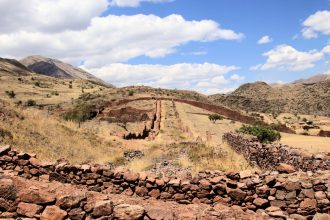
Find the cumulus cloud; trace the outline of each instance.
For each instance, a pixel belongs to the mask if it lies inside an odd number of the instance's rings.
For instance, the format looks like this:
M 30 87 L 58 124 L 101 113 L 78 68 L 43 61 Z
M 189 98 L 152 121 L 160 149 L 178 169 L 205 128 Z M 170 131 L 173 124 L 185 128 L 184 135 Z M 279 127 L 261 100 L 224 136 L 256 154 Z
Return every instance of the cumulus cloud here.
M 105 17 L 96 17 L 91 20 L 90 24 L 86 29 L 80 30 L 70 30 L 56 33 L 38 32 L 33 32 L 21 30 L 17 32 L 0 34 L 0 56 L 9 54 L 16 57 L 21 57 L 32 54 L 40 54 L 51 57 L 60 58 L 70 63 L 77 64 L 84 60 L 84 65 L 90 68 L 103 66 L 109 63 L 122 62 L 140 56 L 147 56 L 152 58 L 165 56 L 175 51 L 176 47 L 191 41 L 208 42 L 222 39 L 227 40 L 238 40 L 242 38 L 243 34 L 237 33 L 232 30 L 220 28 L 218 23 L 211 20 L 191 21 L 187 21 L 180 15 L 173 14 L 163 18 L 155 15 L 149 15 L 137 14 L 139 15 L 124 16 L 109 15 Z
M 56 32 L 68 30 L 80 30 L 85 28 L 89 25 L 92 18 L 100 15 L 107 8 L 108 4 L 107 0 L 62 0 L 0 0 L 0 33 L 8 33 L 20 31 L 26 31 L 35 32 L 39 31 L 46 32 Z
M 282 70 L 296 71 L 300 71 L 314 67 L 315 65 L 314 63 L 324 58 L 323 52 L 313 51 L 304 52 L 296 50 L 296 49 L 289 45 L 279 45 L 273 49 L 263 54 L 263 56 L 267 57 L 267 60 L 265 64 L 259 64 L 250 68 L 253 70 L 263 70 L 274 69 L 274 68 Z
M 272 42 L 272 38 L 269 36 L 267 35 L 262 37 L 258 40 L 258 42 L 256 43 L 261 44 L 266 44 Z
M 322 50 L 322 52 L 326 54 L 330 54 L 330 45 L 325 46 Z
M 241 81 L 245 79 L 245 77 L 243 76 L 237 75 L 239 74 L 235 74 L 231 76 L 230 79 L 236 81 Z
M 231 71 L 239 69 L 239 67 L 233 66 L 225 66 L 209 63 L 196 64 L 190 63 L 182 63 L 171 65 L 154 65 L 146 64 L 134 65 L 119 63 L 115 63 L 99 68 L 89 69 L 83 66 L 82 67 L 102 79 L 110 82 L 118 86 L 139 85 L 146 85 L 156 87 L 161 87 L 183 89 L 191 89 L 197 87 L 198 91 L 205 93 L 209 88 L 220 86 L 229 82 L 223 75 Z
M 319 32 L 320 33 L 330 35 L 330 11 L 325 10 L 323 11 L 319 11 L 309 16 L 303 23 L 304 29 L 302 30 L 302 34 L 306 39 L 317 38 Z
M 175 1 L 173 0 L 111 0 L 110 3 L 111 6 L 122 7 L 138 7 L 141 3 L 142 2 L 150 2 L 155 3 L 168 2 Z

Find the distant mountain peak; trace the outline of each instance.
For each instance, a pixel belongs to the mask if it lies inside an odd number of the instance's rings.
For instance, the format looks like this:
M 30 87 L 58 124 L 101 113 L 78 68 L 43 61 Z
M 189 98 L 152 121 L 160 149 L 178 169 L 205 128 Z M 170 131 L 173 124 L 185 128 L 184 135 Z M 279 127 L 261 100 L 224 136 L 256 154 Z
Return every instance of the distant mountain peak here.
M 100 79 L 84 70 L 63 62 L 59 60 L 45 57 L 38 55 L 31 55 L 19 61 L 26 66 L 26 67 L 39 74 L 45 75 L 57 78 L 64 79 L 80 79 L 92 81 L 106 85 L 111 85 L 106 83 Z
M 320 74 L 315 75 L 309 78 L 305 79 L 295 80 L 297 81 L 292 82 L 292 84 L 312 84 L 328 80 L 330 80 L 330 71 Z

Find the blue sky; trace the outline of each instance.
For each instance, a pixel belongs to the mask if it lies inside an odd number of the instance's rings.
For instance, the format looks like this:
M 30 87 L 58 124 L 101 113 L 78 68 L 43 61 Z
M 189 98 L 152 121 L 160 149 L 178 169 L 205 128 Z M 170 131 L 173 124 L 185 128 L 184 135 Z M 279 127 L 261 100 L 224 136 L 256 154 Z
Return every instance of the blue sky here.
M 0 10 L 6 6 L 7 10 L 1 13 L 5 15 L 0 20 L 0 56 L 21 58 L 27 55 L 36 54 L 57 58 L 83 68 L 103 79 L 118 86 L 137 85 L 195 90 L 207 94 L 231 91 L 243 83 L 261 80 L 271 83 L 280 82 L 287 82 L 321 73 L 329 73 L 330 66 L 330 0 L 190 0 L 102 0 L 98 1 L 88 0 L 57 0 L 55 5 L 49 0 L 32 0 L 37 7 L 36 11 L 24 9 L 24 5 L 14 11 L 8 10 L 18 0 L 1 0 Z M 27 21 L 20 19 L 24 15 L 30 15 L 31 19 Z M 263 45 L 257 42 L 264 36 Z M 51 11 L 54 17 L 49 16 L 47 10 Z M 64 19 L 57 19 L 60 15 Z

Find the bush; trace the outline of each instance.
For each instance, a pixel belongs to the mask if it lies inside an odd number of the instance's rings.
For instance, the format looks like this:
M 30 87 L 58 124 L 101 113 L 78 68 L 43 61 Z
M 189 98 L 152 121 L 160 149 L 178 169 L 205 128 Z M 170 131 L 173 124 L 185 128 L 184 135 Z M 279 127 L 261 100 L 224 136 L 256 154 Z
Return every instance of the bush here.
M 31 99 L 30 99 L 26 101 L 26 106 L 35 106 L 36 105 L 36 101 Z
M 248 125 L 243 125 L 239 130 L 238 128 L 237 132 L 251 135 L 256 136 L 259 141 L 263 143 L 270 143 L 274 141 L 282 139 L 281 138 L 281 136 L 279 132 L 274 130 L 269 127 L 259 125 L 255 126 Z
M 63 114 L 63 118 L 66 120 L 69 120 L 79 122 L 79 123 L 82 122 L 89 120 L 95 117 L 97 113 L 94 109 L 94 106 L 86 104 L 78 104 L 71 110 Z
M 133 96 L 134 95 L 134 91 L 130 90 L 129 92 L 128 90 L 128 96 Z
M 12 139 L 13 139 L 13 137 L 12 133 L 8 131 L 1 128 L 0 129 L 0 142 L 2 138 L 3 139 L 7 139 L 5 138 Z
M 33 84 L 37 87 L 41 87 L 41 86 L 40 82 L 36 82 Z
M 6 95 L 7 94 L 9 98 L 15 98 L 16 95 L 14 91 L 6 91 Z
M 59 96 L 59 93 L 57 91 L 53 91 L 52 90 L 51 95 Z
M 208 115 L 210 116 L 208 117 L 211 122 L 212 120 L 214 124 L 217 120 L 223 120 L 223 117 L 221 115 L 215 114 L 210 114 L 212 115 Z

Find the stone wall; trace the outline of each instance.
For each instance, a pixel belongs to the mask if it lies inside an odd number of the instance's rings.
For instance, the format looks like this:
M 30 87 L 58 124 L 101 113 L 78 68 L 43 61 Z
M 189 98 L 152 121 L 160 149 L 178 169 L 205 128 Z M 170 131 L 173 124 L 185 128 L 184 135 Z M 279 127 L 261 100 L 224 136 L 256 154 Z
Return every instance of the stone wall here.
M 146 121 L 141 132 L 134 133 L 129 131 L 123 135 L 123 138 L 127 140 L 134 139 L 144 139 L 148 138 L 152 140 L 156 137 L 159 132 L 160 128 L 161 116 L 161 101 L 159 100 L 158 99 L 155 103 L 155 107 L 153 111 L 152 111 L 150 115 L 151 115 L 150 120 Z
M 175 201 L 182 204 L 200 203 L 213 204 L 222 203 L 231 206 L 238 205 L 244 210 L 256 211 L 257 210 L 263 210 L 271 216 L 282 218 L 291 214 L 306 216 L 318 213 L 330 213 L 330 172 L 326 171 L 314 173 L 310 172 L 294 172 L 291 170 L 290 165 L 280 164 L 279 171 L 257 173 L 249 171 L 235 172 L 229 172 L 213 171 L 200 173 L 193 179 L 183 181 L 179 179 L 157 178 L 147 176 L 143 173 L 134 173 L 127 171 L 119 171 L 115 172 L 106 165 L 71 165 L 65 162 L 58 162 L 54 164 L 40 162 L 34 155 L 24 153 L 20 153 L 7 146 L 0 148 L 0 171 L 2 168 L 4 173 L 8 173 L 29 179 L 56 181 L 78 185 L 85 187 L 90 191 L 108 192 L 129 195 L 133 195 L 147 199 L 152 198 L 168 201 Z M 287 175 L 285 172 L 293 172 Z
M 292 165 L 297 170 L 307 171 L 326 170 L 330 170 L 330 153 L 316 154 L 307 154 L 302 152 L 298 149 L 293 148 L 286 145 L 280 144 L 262 144 L 255 139 L 251 136 L 234 133 L 227 133 L 223 135 L 223 140 L 229 144 L 235 151 L 242 154 L 252 165 L 256 165 L 265 170 L 274 170 L 280 163 L 284 163 Z

